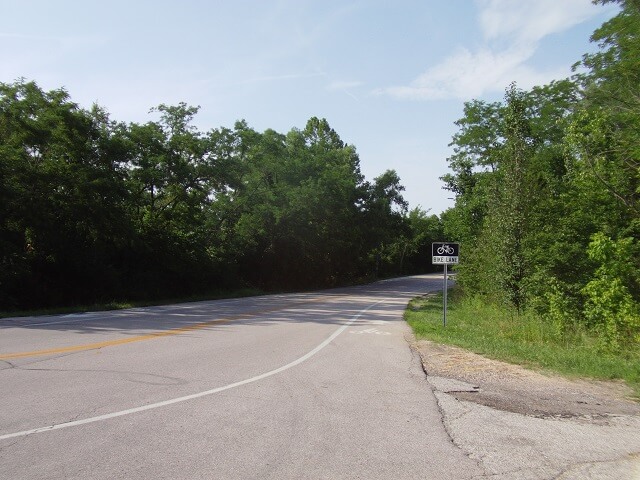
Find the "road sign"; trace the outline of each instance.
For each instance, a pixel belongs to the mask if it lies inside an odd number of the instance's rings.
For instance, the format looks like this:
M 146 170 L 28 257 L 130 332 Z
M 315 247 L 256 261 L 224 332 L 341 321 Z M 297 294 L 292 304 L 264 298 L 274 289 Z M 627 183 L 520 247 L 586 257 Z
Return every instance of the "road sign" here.
M 432 245 L 432 264 L 442 264 L 446 265 L 451 264 L 459 264 L 459 243 L 435 242 Z
M 448 264 L 459 264 L 459 243 L 439 242 L 432 242 L 432 264 L 444 264 L 443 285 L 443 326 L 446 326 L 447 310 L 448 278 Z

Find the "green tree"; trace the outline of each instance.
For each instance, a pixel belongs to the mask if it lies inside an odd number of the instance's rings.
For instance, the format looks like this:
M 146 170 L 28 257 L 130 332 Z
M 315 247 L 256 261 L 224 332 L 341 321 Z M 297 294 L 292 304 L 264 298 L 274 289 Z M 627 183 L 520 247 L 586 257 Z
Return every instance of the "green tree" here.
M 208 284 L 221 282 L 226 265 L 215 248 L 218 234 L 210 229 L 211 204 L 218 194 L 226 188 L 230 176 L 224 171 L 229 164 L 226 151 L 230 146 L 221 144 L 223 137 L 214 132 L 205 136 L 191 124 L 199 108 L 180 103 L 176 106 L 161 105 L 151 111 L 159 114 L 159 120 L 140 125 L 131 123 L 125 133 L 129 155 L 127 159 L 129 170 L 128 183 L 132 198 L 131 207 L 136 222 L 137 238 L 133 248 L 135 256 L 130 262 L 137 267 L 129 275 L 137 280 L 133 284 L 141 286 L 139 296 L 173 295 L 206 289 Z
M 67 92 L 61 89 L 44 92 L 33 82 L 18 81 L 14 84 L 0 84 L 0 162 L 2 166 L 0 221 L 2 248 L 2 300 L 7 306 L 40 305 L 93 300 L 97 291 L 90 285 L 100 285 L 103 292 L 113 292 L 119 289 L 119 279 L 114 266 L 130 232 L 125 206 L 127 200 L 123 180 L 123 172 L 115 157 L 118 149 L 112 139 L 115 127 L 97 106 L 90 112 L 81 109 L 69 99 Z
M 395 170 L 388 170 L 374 179 L 373 183 L 365 182 L 362 187 L 363 195 L 361 206 L 363 226 L 365 230 L 366 247 L 369 252 L 368 257 L 368 263 L 375 266 L 378 275 L 387 276 L 401 273 L 405 257 L 411 241 L 409 228 L 406 218 L 408 206 L 402 195 L 404 188 L 400 182 L 400 178 Z
M 449 160 L 452 172 L 443 178 L 447 188 L 456 193 L 456 206 L 442 215 L 445 235 L 461 239 L 465 245 L 465 261 L 460 267 L 459 281 L 469 293 L 494 299 L 506 298 L 518 310 L 531 307 L 552 318 L 554 327 L 561 335 L 577 323 L 602 335 L 606 349 L 616 349 L 629 339 L 637 339 L 637 316 L 640 291 L 640 248 L 635 240 L 640 236 L 639 204 L 640 198 L 640 139 L 637 126 L 640 122 L 640 71 L 637 60 L 640 55 L 640 10 L 638 2 L 619 0 L 620 13 L 597 29 L 592 38 L 600 47 L 597 52 L 585 55 L 580 63 L 584 71 L 573 78 L 533 88 L 529 93 L 509 88 L 503 104 L 488 104 L 478 101 L 465 103 L 465 116 L 456 123 L 461 128 L 453 138 L 454 154 Z M 614 3 L 604 0 L 596 3 Z
M 634 271 L 632 258 L 635 250 L 634 243 L 638 243 L 632 238 L 625 238 L 617 241 L 613 241 L 601 233 L 594 235 L 588 249 L 588 256 L 599 265 L 592 279 L 585 285 L 584 289 L 587 299 L 585 306 L 585 316 L 590 327 L 594 328 L 601 334 L 601 338 L 604 348 L 610 350 L 618 350 L 622 344 L 640 341 L 640 305 L 632 297 L 629 286 L 637 287 L 637 271 Z
M 640 69 L 637 62 L 640 57 L 640 7 L 637 2 L 619 0 L 620 13 L 605 23 L 593 33 L 592 41 L 597 42 L 600 48 L 597 52 L 584 55 L 581 65 L 588 71 L 577 76 L 583 86 L 584 98 L 573 126 L 571 142 L 575 152 L 583 162 L 583 167 L 599 182 L 601 187 L 619 204 L 625 217 L 620 220 L 630 223 L 634 234 L 639 234 L 640 204 L 640 134 L 637 127 L 640 117 Z M 598 3 L 615 3 L 603 0 Z
M 454 155 L 450 159 L 453 173 L 444 177 L 448 188 L 456 194 L 456 207 L 442 215 L 446 237 L 460 240 L 465 246 L 465 262 L 458 267 L 460 283 L 471 291 L 511 304 L 520 310 L 544 294 L 551 284 L 545 279 L 555 271 L 562 271 L 568 259 L 560 253 L 550 256 L 558 239 L 558 226 L 563 220 L 567 173 L 563 126 L 567 124 L 577 97 L 575 84 L 569 81 L 561 81 L 527 92 L 516 89 L 514 84 L 507 91 L 504 104 L 486 104 L 475 101 L 466 105 L 464 118 L 457 122 L 462 131 L 454 136 Z
M 374 270 L 375 250 L 384 245 L 390 273 L 401 272 L 406 258 L 423 246 L 426 217 L 408 215 L 398 174 L 388 170 L 369 184 L 361 174 L 356 148 L 343 142 L 325 119 L 311 118 L 303 130 L 293 129 L 285 135 L 269 129 L 259 134 L 241 120 L 232 129 L 221 128 L 202 133 L 192 124 L 199 109 L 182 103 L 172 106 L 163 104 L 152 110 L 157 119 L 143 124 L 115 122 L 97 105 L 87 112 L 72 102 L 64 89 L 43 92 L 34 82 L 19 81 L 12 85 L 0 84 L 0 306 L 12 308 L 81 303 L 119 298 L 154 298 L 180 295 L 246 283 L 272 288 L 296 288 L 333 285 L 365 276 Z
M 431 263 L 431 248 L 433 242 L 442 241 L 445 237 L 442 220 L 436 215 L 431 215 L 419 207 L 410 210 L 404 219 L 406 226 L 406 235 L 402 235 L 396 238 L 394 244 L 400 255 L 400 262 L 399 274 L 416 274 L 433 271 L 434 267 Z

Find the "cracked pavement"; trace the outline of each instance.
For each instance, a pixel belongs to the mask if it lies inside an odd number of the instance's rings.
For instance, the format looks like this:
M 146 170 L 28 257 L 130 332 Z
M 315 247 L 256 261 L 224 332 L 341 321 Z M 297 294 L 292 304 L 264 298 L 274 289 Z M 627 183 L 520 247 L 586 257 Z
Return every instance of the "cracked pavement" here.
M 485 473 L 477 478 L 503 480 L 592 479 L 640 480 L 640 405 L 625 396 L 631 393 L 618 383 L 572 380 L 540 374 L 520 367 L 488 359 L 461 349 L 422 340 L 413 344 L 413 348 L 419 352 L 428 381 L 434 390 L 446 429 L 452 440 L 469 458 L 475 460 Z

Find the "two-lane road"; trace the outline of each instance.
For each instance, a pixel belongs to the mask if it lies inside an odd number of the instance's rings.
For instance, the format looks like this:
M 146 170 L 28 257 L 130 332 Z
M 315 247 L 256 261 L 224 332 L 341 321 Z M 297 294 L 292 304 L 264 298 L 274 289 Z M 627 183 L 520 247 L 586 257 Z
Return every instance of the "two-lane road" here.
M 478 467 L 455 447 L 444 429 L 435 398 L 408 343 L 410 332 L 401 315 L 410 297 L 441 288 L 441 277 L 423 276 L 380 282 L 373 285 L 303 294 L 278 295 L 74 315 L 8 319 L 0 321 L 0 478 L 23 479 L 93 478 L 240 479 L 380 478 L 463 479 L 482 474 Z

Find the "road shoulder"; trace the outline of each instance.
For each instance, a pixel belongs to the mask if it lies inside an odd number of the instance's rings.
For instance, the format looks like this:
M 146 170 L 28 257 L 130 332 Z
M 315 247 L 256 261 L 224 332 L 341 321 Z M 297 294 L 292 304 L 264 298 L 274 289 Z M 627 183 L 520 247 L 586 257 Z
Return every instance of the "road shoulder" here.
M 514 365 L 490 359 L 456 347 L 421 340 L 412 342 L 412 348 L 419 353 L 424 370 L 438 400 L 444 423 L 452 439 L 467 455 L 480 463 L 489 477 L 510 479 L 593 478 L 640 479 L 640 404 L 630 399 L 631 391 L 623 383 L 567 379 L 559 376 L 542 374 Z

